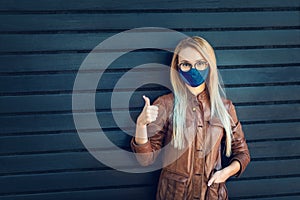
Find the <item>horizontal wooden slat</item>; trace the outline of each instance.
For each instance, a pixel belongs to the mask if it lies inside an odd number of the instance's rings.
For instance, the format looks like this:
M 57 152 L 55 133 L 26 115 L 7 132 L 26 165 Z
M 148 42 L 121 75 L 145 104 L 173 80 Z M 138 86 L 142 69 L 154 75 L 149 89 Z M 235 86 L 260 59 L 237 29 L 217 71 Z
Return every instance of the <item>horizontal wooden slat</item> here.
M 73 130 L 75 129 L 74 124 L 73 117 L 72 113 L 65 113 L 61 114 L 50 114 L 28 115 L 24 115 L 0 116 L 0 127 L 2 127 L 2 133 L 30 132 L 32 131 L 36 132 L 43 131 L 56 131 Z M 280 104 L 278 105 L 270 105 L 248 106 L 237 107 L 237 112 L 240 120 L 244 122 L 272 120 L 287 120 L 298 119 L 300 118 L 300 114 L 299 110 L 300 108 L 299 104 Z M 117 126 L 115 123 L 111 112 L 98 112 L 97 116 L 101 124 L 101 128 L 116 128 Z M 93 113 L 74 113 L 74 115 L 80 117 L 80 119 L 85 121 L 85 126 L 80 128 L 93 129 L 98 129 L 98 127 L 92 123 L 93 121 Z M 127 115 L 125 111 L 116 111 L 114 117 L 119 120 L 120 126 L 127 127 L 131 120 Z M 134 120 L 139 115 L 140 111 L 132 111 L 130 113 Z
M 44 199 L 51 200 L 63 199 L 66 200 L 82 200 L 80 199 L 98 200 L 100 196 L 103 199 L 125 199 L 123 200 L 139 199 L 152 200 L 155 198 L 156 186 L 147 186 L 149 187 L 143 186 L 145 187 L 141 187 L 135 188 L 136 187 L 125 188 L 103 189 L 78 190 L 73 191 L 61 192 L 49 192 L 37 194 L 21 195 L 14 195 L 2 197 L 0 199 L 7 200 L 11 199 L 16 200 L 36 200 Z
M 300 146 L 300 140 L 293 140 L 289 141 L 272 141 L 262 142 L 248 143 L 250 153 L 252 158 L 261 158 L 274 157 L 272 158 L 280 157 L 295 156 L 299 156 L 300 149 L 299 144 Z
M 152 172 L 151 175 L 146 173 L 140 174 L 120 172 L 113 170 L 104 170 L 102 171 L 76 172 L 70 172 L 55 174 L 28 175 L 22 175 L 13 177 L 9 177 L 5 176 L 0 177 L 0 182 L 2 186 L 0 190 L 0 194 L 10 193 L 31 192 L 35 191 L 56 190 L 64 190 L 72 188 L 83 188 L 100 187 L 104 187 L 119 186 L 121 181 L 122 181 L 121 185 L 125 186 L 136 185 L 148 185 L 152 184 L 157 181 L 158 172 Z M 23 187 L 16 188 L 15 184 L 23 184 Z M 29 180 L 31 184 L 26 184 Z M 81 180 L 79 181 L 73 181 L 75 180 Z
M 284 48 L 281 49 L 276 49 L 254 50 L 256 49 L 246 51 L 240 50 L 232 50 L 220 51 L 216 51 L 216 53 L 218 60 L 219 60 L 218 65 L 232 66 L 233 65 L 253 65 L 276 64 L 286 64 L 299 63 L 299 55 L 300 49 L 296 48 L 289 48 L 288 51 L 287 55 Z
M 90 50 L 109 37 L 110 37 L 117 33 L 81 33 L 77 34 L 6 34 L 2 34 L 0 37 L 1 46 L 0 47 L 0 52 L 14 52 L 47 51 L 70 50 Z M 296 29 L 294 30 L 275 30 L 241 31 L 230 31 L 208 32 L 181 32 L 189 36 L 198 35 L 205 38 L 207 40 L 216 48 L 221 47 L 237 47 L 246 46 L 251 47 L 255 46 L 286 45 L 300 45 L 300 31 Z M 130 33 L 130 35 L 136 34 L 136 37 L 147 37 L 147 35 L 138 33 Z M 166 48 L 174 48 L 174 46 L 167 46 L 170 44 L 165 44 Z M 161 45 L 167 42 L 161 41 Z M 156 40 L 160 40 L 159 36 Z M 234 37 L 234 41 L 230 39 Z M 159 34 L 164 34 L 160 32 Z
M 42 10 L 49 11 L 56 10 L 54 11 L 67 10 L 98 10 L 102 11 L 111 10 L 130 10 L 134 9 L 143 10 L 149 9 L 154 10 L 160 10 L 164 9 L 168 10 L 173 9 L 184 9 L 207 8 L 272 8 L 276 8 L 295 7 L 299 6 L 298 2 L 293 0 L 272 0 L 272 2 L 265 0 L 255 0 L 249 1 L 246 5 L 242 2 L 238 0 L 228 0 L 224 1 L 220 0 L 215 1 L 203 0 L 200 2 L 196 0 L 190 0 L 188 4 L 184 1 L 179 0 L 165 1 L 156 0 L 146 1 L 142 2 L 138 0 L 125 1 L 119 0 L 112 3 L 108 0 L 103 0 L 100 2 L 96 0 L 87 0 L 83 2 L 79 1 L 65 0 L 66 1 L 56 0 L 42 0 L 37 2 L 32 0 L 29 1 L 16 3 L 10 0 L 2 0 L 0 4 L 0 11 L 38 11 Z
M 88 54 L 84 53 L 68 54 L 62 53 L 60 54 L 43 54 L 21 55 L 0 55 L 0 61 L 4 67 L 0 67 L 0 72 L 32 72 L 37 71 L 42 72 L 49 71 L 78 70 L 83 61 Z M 300 63 L 300 56 L 299 58 L 300 48 L 279 48 L 277 49 L 263 49 L 241 50 L 217 50 L 216 53 L 218 60 L 218 65 L 226 66 L 243 65 L 258 65 L 289 64 Z M 114 69 L 131 68 L 135 66 L 147 63 L 159 63 L 169 65 L 172 57 L 171 53 L 155 52 L 135 52 L 133 53 L 127 53 L 125 58 L 120 58 L 111 65 L 110 64 L 109 69 Z M 90 69 L 103 69 L 99 65 L 99 61 L 95 61 Z
M 2 154 L 9 153 L 29 153 L 51 151 L 76 150 L 86 149 L 76 132 L 71 133 L 52 134 L 42 135 L 31 135 L 15 137 L 0 137 L 0 151 Z M 131 137 L 129 135 L 123 134 L 119 131 L 109 131 L 104 134 L 116 145 L 129 148 L 129 145 Z M 91 132 L 87 135 L 96 139 L 100 132 Z M 101 148 L 111 148 L 111 145 L 101 145 Z M 100 144 L 95 143 L 96 147 Z
M 260 198 L 258 197 L 252 198 L 248 198 L 246 199 L 253 200 L 258 200 L 256 199 L 263 200 L 287 200 L 296 199 L 300 199 L 300 196 L 298 192 L 297 193 L 284 195 L 277 196 L 267 197 Z
M 66 91 L 70 92 L 73 90 L 76 74 L 72 73 L 67 73 L 65 74 L 30 75 L 24 76 L 15 75 L 13 76 L 4 76 L 0 77 L 0 81 L 4 84 L 0 84 L 0 91 L 3 93 L 30 92 L 43 91 Z M 300 67 L 292 66 L 294 67 L 284 67 L 280 68 L 276 67 L 263 68 L 227 69 L 222 69 L 220 70 L 223 80 L 226 85 L 260 84 L 273 83 L 299 83 L 300 81 L 299 73 L 300 75 Z M 130 72 L 127 76 L 126 72 L 111 72 L 103 74 L 97 89 L 116 89 L 115 86 L 118 80 L 125 74 L 127 78 L 123 78 L 123 84 L 118 87 L 118 89 L 135 89 L 141 86 L 136 83 L 145 83 L 145 80 L 155 83 L 162 80 L 163 84 L 171 86 L 169 79 L 169 70 L 166 68 L 161 68 L 161 70 L 151 70 Z M 93 73 L 81 73 L 81 79 L 80 90 L 94 90 L 93 85 L 90 80 L 94 80 L 97 74 Z
M 246 180 L 234 182 L 231 182 L 227 183 L 229 192 L 229 197 L 233 197 L 231 198 L 238 197 L 240 198 L 245 197 L 253 197 L 263 195 L 268 195 L 272 194 L 273 195 L 298 193 L 299 192 L 300 182 L 300 177 L 294 177 L 292 178 L 284 178 L 270 179 Z
M 298 85 L 290 85 L 286 86 L 273 86 L 253 87 L 231 88 L 226 88 L 227 98 L 233 101 L 233 103 L 250 103 L 248 102 L 254 103 L 258 102 L 279 101 L 293 101 L 300 100 L 299 98 L 300 88 Z
M 245 122 L 250 121 L 271 120 L 280 120 L 295 119 L 299 119 L 300 111 L 299 113 L 300 109 L 299 104 L 284 104 L 280 105 L 266 105 L 252 106 L 248 106 L 236 107 L 237 113 L 238 116 L 240 120 Z
M 46 94 L 42 95 L 33 95 L 11 96 L 0 96 L 0 113 L 11 113 L 34 112 L 64 111 L 72 111 L 72 94 Z M 227 94 L 227 98 L 231 99 L 235 104 L 240 103 L 256 103 L 278 101 L 295 101 L 299 100 L 300 87 L 297 85 L 290 85 L 286 86 L 275 86 L 253 87 L 229 88 L 226 89 Z M 158 97 L 171 91 L 168 90 L 151 90 L 153 91 L 117 92 L 113 93 L 116 97 L 116 99 L 122 99 L 123 101 L 113 102 L 111 97 L 112 92 L 96 92 L 96 105 L 97 109 L 123 108 L 130 107 L 142 107 L 144 103 L 142 98 L 142 94 L 148 96 L 152 102 Z M 82 97 L 84 98 L 87 94 L 83 92 Z M 83 110 L 89 108 L 82 105 Z M 129 105 L 125 100 L 130 100 Z M 112 101 L 114 106 L 111 106 Z
M 258 68 L 244 69 L 220 70 L 224 83 L 225 84 L 248 84 L 269 83 L 275 83 L 294 82 L 298 82 L 297 78 L 292 76 L 293 73 L 298 73 L 298 67 L 283 67 L 279 68 Z M 280 76 L 277 75 L 280 74 Z
M 11 31 L 32 31 L 69 30 L 112 30 L 129 29 L 139 27 L 162 27 L 174 29 L 187 28 L 203 28 L 207 29 L 218 28 L 233 28 L 266 27 L 284 27 L 299 26 L 299 11 L 277 11 L 271 12 L 267 11 L 265 12 L 244 12 L 204 13 L 200 12 L 192 13 L 145 13 L 101 14 L 37 14 L 15 15 L 4 14 L 0 16 L 0 30 Z M 171 20 L 164 20 L 166 19 L 173 19 Z
M 276 176 L 285 176 L 299 174 L 299 169 L 300 159 L 292 159 L 288 160 L 278 160 L 258 161 L 251 161 L 247 167 L 245 171 L 241 176 L 241 178 L 265 177 Z
M 243 129 L 247 140 L 263 140 L 270 139 L 270 140 L 274 139 L 291 138 L 299 137 L 300 127 L 300 122 L 295 122 L 291 123 L 279 123 L 259 124 L 243 124 Z
M 86 152 L 64 152 L 62 153 L 56 153 L 36 154 L 17 156 L 13 155 L 9 156 L 0 156 L 0 163 L 4 163 L 0 165 L 0 174 L 7 173 L 33 172 L 46 171 L 59 171 L 68 169 L 69 170 L 89 169 L 94 168 L 102 168 L 107 167 L 95 159 L 90 153 Z
M 130 200 L 134 199 L 153 200 L 155 197 L 156 190 L 156 186 L 144 186 L 140 187 L 130 187 L 120 188 L 96 189 L 82 190 L 78 189 L 70 191 L 66 191 L 46 192 L 30 194 L 16 195 L 11 195 L 1 196 L 1 200 L 39 200 L 43 199 L 52 200 L 62 199 L 67 200 L 80 200 L 84 199 L 93 200 L 99 200 L 99 196 L 102 199 L 117 199 Z

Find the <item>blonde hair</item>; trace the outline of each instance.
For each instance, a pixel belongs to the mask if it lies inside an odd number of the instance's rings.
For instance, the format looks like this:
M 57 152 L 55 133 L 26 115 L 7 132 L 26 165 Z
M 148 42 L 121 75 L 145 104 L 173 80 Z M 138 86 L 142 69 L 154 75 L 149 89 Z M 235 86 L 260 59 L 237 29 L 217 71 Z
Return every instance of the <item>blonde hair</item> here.
M 214 51 L 212 47 L 206 40 L 202 38 L 197 36 L 193 36 L 182 40 L 177 46 L 174 51 L 171 66 L 170 78 L 173 89 L 174 94 L 173 123 L 173 138 L 172 142 L 175 148 L 182 149 L 184 148 L 184 141 L 185 119 L 186 113 L 186 109 L 188 104 L 187 99 L 187 88 L 185 84 L 181 79 L 178 73 L 177 67 L 178 63 L 178 55 L 181 50 L 187 47 L 191 47 L 198 51 L 209 64 L 210 69 L 208 78 L 206 80 L 208 91 L 210 97 L 211 113 L 211 118 L 215 117 L 219 118 L 224 127 L 226 134 L 226 156 L 229 157 L 231 153 L 232 130 L 231 127 L 231 118 L 224 105 L 221 95 L 224 97 L 226 96 L 224 90 L 221 86 L 222 81 L 217 68 L 216 59 Z

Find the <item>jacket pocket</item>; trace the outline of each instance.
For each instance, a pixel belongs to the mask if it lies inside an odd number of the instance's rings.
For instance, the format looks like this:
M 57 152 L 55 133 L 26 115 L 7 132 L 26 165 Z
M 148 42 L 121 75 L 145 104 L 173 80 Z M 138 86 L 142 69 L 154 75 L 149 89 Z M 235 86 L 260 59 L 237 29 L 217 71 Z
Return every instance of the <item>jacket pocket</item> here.
M 162 174 L 157 194 L 157 200 L 182 200 L 186 199 L 188 177 L 179 174 L 175 172 L 167 171 L 169 170 L 165 170 Z
M 225 183 L 213 183 L 209 188 L 208 186 L 206 193 L 205 200 L 228 200 L 228 196 L 227 189 Z

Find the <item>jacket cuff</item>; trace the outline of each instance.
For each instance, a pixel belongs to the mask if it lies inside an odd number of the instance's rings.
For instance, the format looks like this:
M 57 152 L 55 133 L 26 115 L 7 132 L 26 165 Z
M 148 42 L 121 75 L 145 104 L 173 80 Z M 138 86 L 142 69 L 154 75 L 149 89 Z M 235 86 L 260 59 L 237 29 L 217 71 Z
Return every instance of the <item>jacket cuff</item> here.
M 146 143 L 142 144 L 137 144 L 135 141 L 135 137 L 132 137 L 131 142 L 131 148 L 134 153 L 147 153 L 152 152 L 151 144 L 149 139 L 148 137 L 148 141 Z
M 248 156 L 243 154 L 239 154 L 235 156 L 230 160 L 229 164 L 230 163 L 231 164 L 232 162 L 236 160 L 237 161 L 238 161 L 240 165 L 240 170 L 233 176 L 238 177 L 240 177 L 243 172 L 245 171 L 246 167 L 249 162 Z M 245 164 L 246 162 L 246 166 Z

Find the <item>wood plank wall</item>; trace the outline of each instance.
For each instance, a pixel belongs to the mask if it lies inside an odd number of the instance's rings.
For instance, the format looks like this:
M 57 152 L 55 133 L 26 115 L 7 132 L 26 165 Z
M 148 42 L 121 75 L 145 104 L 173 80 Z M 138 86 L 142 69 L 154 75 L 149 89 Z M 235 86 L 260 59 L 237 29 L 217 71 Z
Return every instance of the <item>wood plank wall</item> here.
M 200 35 L 207 39 L 215 47 L 219 66 L 229 98 L 233 100 L 242 123 L 252 156 L 252 161 L 245 173 L 240 179 L 232 179 L 227 183 L 231 199 L 300 199 L 300 75 L 300 3 L 296 0 L 254 0 L 250 1 L 232 0 L 190 0 L 146 1 L 132 0 L 128 1 L 94 0 L 28 0 L 24 1 L 0 0 L 0 7 L 0 199 L 4 200 L 95 199 L 154 199 L 155 192 L 159 171 L 141 174 L 132 174 L 116 171 L 97 161 L 85 148 L 78 137 L 72 117 L 72 90 L 77 71 L 86 55 L 97 45 L 108 37 L 125 30 L 140 27 L 153 26 L 173 29 L 189 35 Z M 115 84 L 124 73 L 136 65 L 152 62 L 169 64 L 171 57 L 170 53 L 154 50 L 142 50 L 129 53 L 111 65 L 97 91 L 96 99 L 97 115 L 102 121 L 105 133 L 115 144 L 128 150 L 130 137 L 121 131 L 111 117 L 110 104 L 111 94 Z M 136 90 L 130 102 L 131 113 L 134 119 L 144 106 L 140 95 L 147 94 L 152 100 L 167 92 L 166 88 L 155 85 L 147 85 Z M 126 95 L 133 89 L 125 87 L 119 94 Z M 136 79 L 143 79 L 145 72 L 139 74 Z

